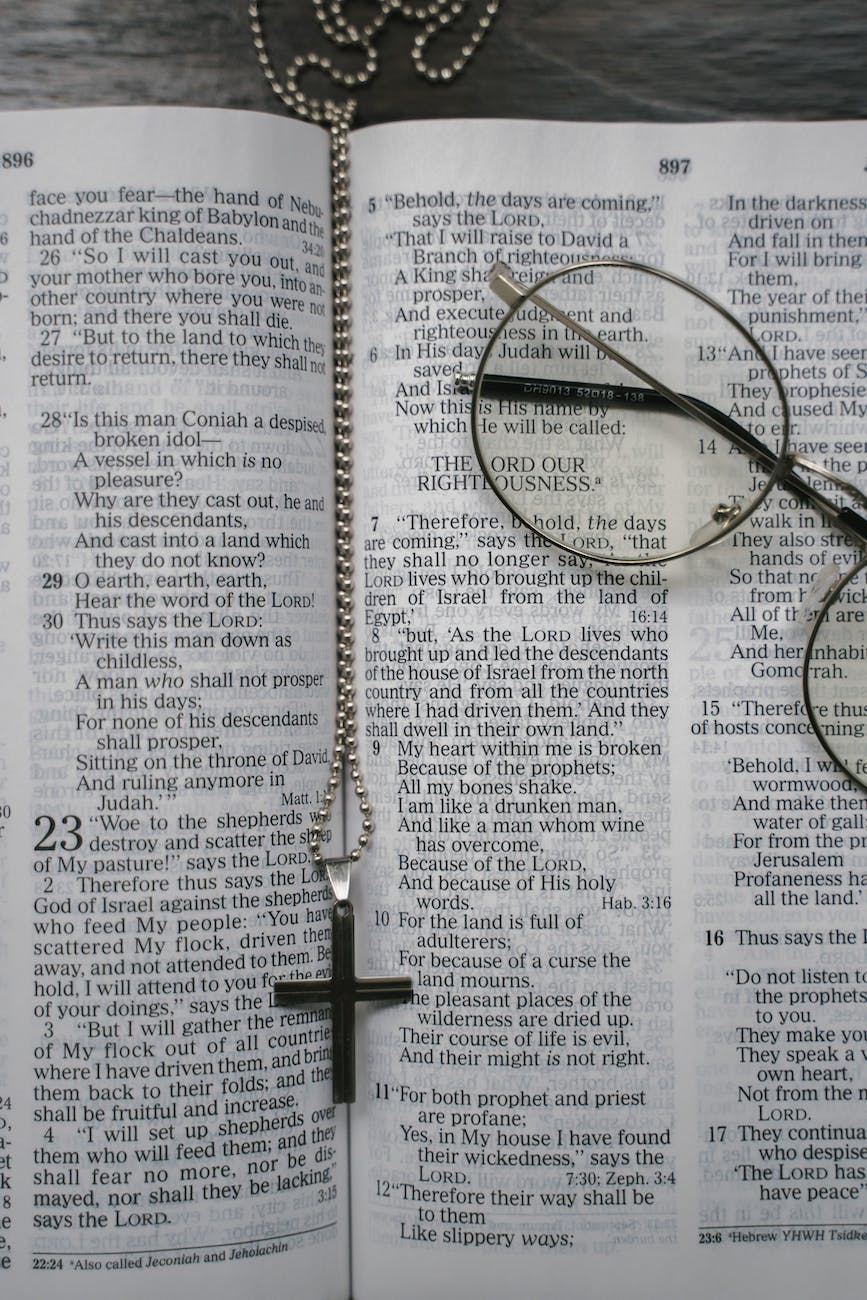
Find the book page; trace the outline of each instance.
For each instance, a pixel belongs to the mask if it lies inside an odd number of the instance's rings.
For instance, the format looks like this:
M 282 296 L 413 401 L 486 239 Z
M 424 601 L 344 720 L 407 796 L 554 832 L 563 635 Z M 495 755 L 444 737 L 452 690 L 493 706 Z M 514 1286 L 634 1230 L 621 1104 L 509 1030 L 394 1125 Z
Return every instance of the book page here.
M 501 259 L 527 284 L 574 260 L 621 257 L 660 266 L 700 286 L 756 333 L 788 388 L 794 446 L 848 478 L 865 479 L 865 132 L 862 124 L 659 126 L 464 122 L 375 128 L 354 137 L 358 626 L 365 760 L 378 828 L 364 877 L 370 971 L 414 975 L 415 1003 L 376 1013 L 365 1101 L 353 1113 L 355 1294 L 362 1300 L 400 1296 L 411 1265 L 414 1295 L 674 1297 L 849 1294 L 861 1283 L 867 1237 L 865 795 L 830 759 L 810 728 L 799 685 L 806 635 L 796 616 L 815 575 L 835 560 L 843 571 L 859 557 L 854 545 L 785 487 L 774 489 L 741 529 L 702 553 L 665 566 L 604 566 L 564 553 L 513 516 L 483 478 L 470 441 L 470 399 L 454 391 L 454 371 L 473 371 L 504 308 L 486 286 L 491 265 Z M 602 398 L 598 406 L 559 409 L 564 448 L 544 473 L 579 479 L 581 421 L 616 421 Z M 710 439 L 691 491 L 718 502 L 731 453 Z M 613 298 L 593 324 L 626 352 L 636 334 L 630 301 Z M 747 381 L 729 388 L 727 416 L 774 419 L 772 397 Z M 652 556 L 653 497 L 638 490 L 631 532 Z M 529 471 L 519 457 L 493 467 L 504 483 Z
M 3 728 L 0 749 L 2 1032 L 0 1036 L 0 1266 L 15 1297 L 210 1294 L 344 1298 L 347 1292 L 345 1125 L 331 1104 L 328 1008 L 289 1013 L 270 1008 L 274 978 L 329 973 L 329 900 L 309 868 L 305 832 L 326 776 L 333 710 L 331 374 L 327 139 L 315 129 L 249 113 L 117 109 L 2 117 L 0 225 L 0 649 Z

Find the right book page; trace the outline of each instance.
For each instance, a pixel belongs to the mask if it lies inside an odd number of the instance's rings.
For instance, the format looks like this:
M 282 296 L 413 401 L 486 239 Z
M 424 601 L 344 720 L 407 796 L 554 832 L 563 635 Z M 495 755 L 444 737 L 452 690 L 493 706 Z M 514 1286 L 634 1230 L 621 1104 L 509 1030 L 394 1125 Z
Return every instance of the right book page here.
M 358 655 L 364 760 L 377 816 L 361 902 L 370 971 L 408 970 L 416 979 L 415 1003 L 371 1015 L 369 1071 L 353 1114 L 355 1296 L 664 1297 L 847 1294 L 862 1278 L 867 1237 L 866 796 L 836 768 L 810 730 L 799 684 L 806 632 L 796 616 L 817 572 L 858 558 L 851 544 L 785 487 L 774 489 L 741 529 L 699 554 L 662 566 L 596 564 L 565 553 L 516 520 L 483 477 L 472 449 L 469 399 L 454 390 L 454 371 L 473 371 L 504 309 L 486 285 L 497 260 L 528 284 L 573 260 L 619 257 L 662 266 L 708 293 L 752 330 L 781 373 L 791 405 L 793 446 L 855 481 L 866 473 L 864 284 L 866 131 L 862 124 L 580 125 L 467 121 L 378 127 L 354 135 Z M 581 491 L 583 437 L 619 419 L 603 398 L 580 412 L 551 408 L 562 425 L 562 450 L 544 464 L 530 444 L 494 465 L 500 488 L 529 471 L 545 473 L 562 517 L 571 473 Z M 772 431 L 776 407 L 746 348 L 735 347 L 722 417 Z M 709 429 L 694 476 L 664 490 L 717 499 L 736 449 Z M 615 294 L 594 320 L 625 352 L 649 330 Z M 719 357 L 685 313 L 693 378 Z M 656 499 L 638 487 L 632 531 L 653 534 Z M 517 399 L 512 412 L 518 442 L 529 409 Z

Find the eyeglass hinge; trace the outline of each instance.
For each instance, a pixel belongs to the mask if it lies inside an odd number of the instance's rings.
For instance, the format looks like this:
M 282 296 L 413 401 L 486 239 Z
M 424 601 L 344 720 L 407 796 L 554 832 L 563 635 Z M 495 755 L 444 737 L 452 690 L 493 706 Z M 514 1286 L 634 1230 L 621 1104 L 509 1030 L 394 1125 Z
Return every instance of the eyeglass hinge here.
M 507 306 L 512 307 L 523 299 L 528 294 L 528 287 L 520 283 L 513 275 L 510 267 L 502 262 L 496 262 L 489 273 L 488 282 L 491 289 Z

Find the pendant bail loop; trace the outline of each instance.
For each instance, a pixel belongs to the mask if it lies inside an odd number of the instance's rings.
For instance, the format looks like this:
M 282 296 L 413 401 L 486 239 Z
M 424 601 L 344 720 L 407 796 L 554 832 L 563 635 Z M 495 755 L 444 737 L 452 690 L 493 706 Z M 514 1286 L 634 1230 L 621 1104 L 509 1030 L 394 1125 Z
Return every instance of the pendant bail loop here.
M 350 856 L 340 858 L 324 859 L 322 863 L 326 871 L 334 897 L 337 902 L 347 902 L 349 897 L 351 870 L 354 861 Z

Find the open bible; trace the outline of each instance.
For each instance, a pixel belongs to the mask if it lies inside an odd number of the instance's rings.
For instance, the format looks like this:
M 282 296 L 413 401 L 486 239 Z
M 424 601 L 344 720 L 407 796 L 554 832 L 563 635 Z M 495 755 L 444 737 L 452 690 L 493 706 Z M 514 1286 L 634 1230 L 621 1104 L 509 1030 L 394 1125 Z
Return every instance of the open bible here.
M 330 894 L 306 847 L 328 771 L 335 712 L 331 303 L 328 138 L 318 128 L 269 116 L 193 109 L 118 109 L 3 115 L 0 165 L 0 1273 L 15 1298 L 214 1295 L 317 1300 L 459 1297 L 812 1297 L 861 1285 L 867 1236 L 867 803 L 814 738 L 800 697 L 801 607 L 817 572 L 852 561 L 853 546 L 782 486 L 736 533 L 680 565 L 611 567 L 566 555 L 511 515 L 478 469 L 455 371 L 473 372 L 503 310 L 486 281 L 500 260 L 527 285 L 570 261 L 611 257 L 666 266 L 737 313 L 775 362 L 787 389 L 797 449 L 856 481 L 867 472 L 864 124 L 579 125 L 481 121 L 397 124 L 352 133 L 357 707 L 376 831 L 353 883 L 358 976 L 412 977 L 413 1000 L 355 1009 L 356 1104 L 332 1102 L 332 1008 L 274 1006 L 275 981 L 331 980 Z M 564 419 L 563 448 L 544 474 L 577 474 L 582 422 L 617 421 L 603 397 Z M 751 383 L 729 394 L 725 418 L 771 419 L 771 395 Z M 612 298 L 594 327 L 628 350 L 633 307 Z M 354 842 L 353 808 L 335 809 L 328 851 Z M 640 498 L 631 527 L 654 542 L 654 502 Z M 730 450 L 709 435 L 702 470 L 711 482 Z

